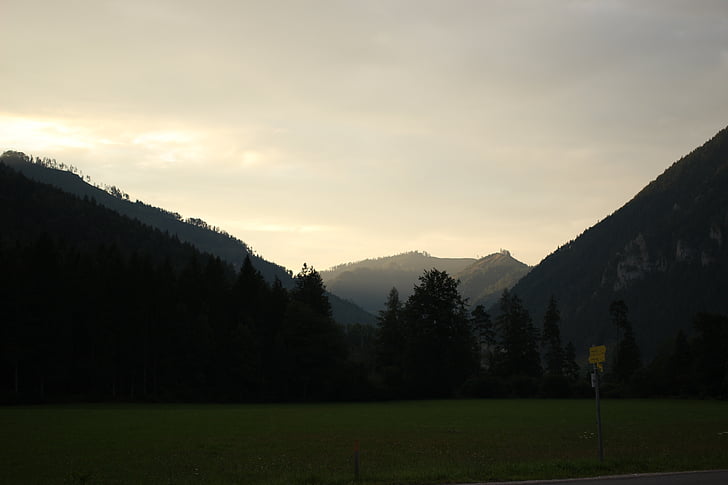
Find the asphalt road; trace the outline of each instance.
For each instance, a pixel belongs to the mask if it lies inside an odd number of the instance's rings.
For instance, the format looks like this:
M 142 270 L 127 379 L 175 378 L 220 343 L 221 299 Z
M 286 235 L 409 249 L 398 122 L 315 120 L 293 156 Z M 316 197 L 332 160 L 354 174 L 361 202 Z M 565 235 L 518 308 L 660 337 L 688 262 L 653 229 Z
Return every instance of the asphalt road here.
M 549 485 L 659 485 L 728 485 L 728 470 L 717 470 L 715 471 L 705 471 L 657 474 L 642 474 L 611 476 L 576 479 L 550 480 L 540 481 L 505 482 L 489 483 L 480 485 L 534 485 L 538 484 Z

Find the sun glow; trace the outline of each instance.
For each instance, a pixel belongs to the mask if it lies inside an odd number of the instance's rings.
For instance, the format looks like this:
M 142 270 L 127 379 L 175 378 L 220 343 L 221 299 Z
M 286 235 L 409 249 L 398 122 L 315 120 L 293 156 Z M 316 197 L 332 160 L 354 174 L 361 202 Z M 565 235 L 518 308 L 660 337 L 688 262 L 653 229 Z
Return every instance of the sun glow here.
M 3 135 L 5 148 L 9 149 L 32 150 L 37 151 L 55 149 L 89 149 L 100 143 L 112 143 L 108 140 L 95 140 L 84 130 L 68 125 L 56 120 L 40 120 L 0 115 L 0 131 Z

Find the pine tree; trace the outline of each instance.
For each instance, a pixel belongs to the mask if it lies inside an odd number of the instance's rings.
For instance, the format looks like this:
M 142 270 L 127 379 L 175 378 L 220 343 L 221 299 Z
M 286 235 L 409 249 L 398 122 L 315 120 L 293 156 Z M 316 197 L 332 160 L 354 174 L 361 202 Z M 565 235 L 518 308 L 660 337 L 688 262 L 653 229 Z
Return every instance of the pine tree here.
M 705 394 L 716 397 L 726 397 L 728 393 L 728 316 L 716 314 L 700 313 L 694 317 L 693 326 L 698 332 L 695 341 L 695 364 L 701 390 Z
M 551 296 L 547 310 L 544 316 L 542 343 L 545 350 L 546 374 L 553 376 L 562 376 L 564 368 L 564 352 L 561 345 L 561 341 L 559 324 L 560 320 L 560 313 L 554 296 Z
M 482 305 L 478 305 L 471 311 L 471 322 L 472 330 L 477 339 L 480 356 L 480 360 L 481 368 L 486 369 L 490 369 L 493 364 L 493 350 L 496 344 L 496 334 L 494 326 L 490 316 Z
M 294 279 L 295 287 L 291 293 L 292 298 L 307 305 L 318 314 L 325 317 L 332 317 L 332 309 L 326 291 L 326 287 L 320 274 L 313 268 L 304 263 L 302 269 Z
M 464 301 L 458 290 L 459 281 L 455 280 L 445 272 L 433 269 L 424 272 L 404 308 L 406 341 L 403 364 L 405 379 L 412 392 L 419 396 L 448 396 L 477 369 L 476 341 L 471 331 Z
M 623 336 L 619 344 L 614 367 L 614 372 L 621 382 L 628 382 L 631 377 L 642 365 L 640 353 L 631 324 L 628 318 L 628 308 L 626 304 L 623 300 L 615 300 L 610 305 L 610 313 L 613 324 L 623 331 Z
M 285 326 L 281 333 L 284 352 L 284 361 L 283 366 L 288 384 L 287 392 L 290 397 L 300 399 L 317 399 L 337 397 L 335 382 L 346 358 L 346 347 L 343 329 L 332 319 L 331 308 L 322 278 L 315 269 L 304 264 L 303 268 L 295 278 L 295 287 L 290 293 L 290 299 L 287 309 Z
M 384 385 L 391 390 L 402 385 L 402 359 L 405 347 L 405 331 L 402 312 L 403 306 L 399 298 L 398 290 L 393 287 L 390 291 L 385 305 L 385 309 L 379 312 L 377 325 L 376 342 L 376 366 L 381 375 Z
M 579 372 L 580 368 L 576 361 L 576 350 L 574 345 L 571 341 L 567 343 L 564 353 L 565 354 L 564 363 L 564 367 L 563 374 L 572 381 L 576 381 L 579 377 Z
M 694 358 L 692 350 L 684 331 L 680 329 L 677 334 L 675 339 L 673 351 L 670 357 L 668 365 L 668 375 L 670 386 L 669 391 L 674 394 L 681 395 L 685 395 L 694 394 L 696 387 L 698 378 L 694 373 Z
M 498 355 L 497 370 L 498 374 L 504 377 L 521 376 L 536 378 L 540 377 L 542 371 L 539 352 L 537 347 L 538 335 L 528 312 L 517 295 L 511 293 L 505 289 L 500 300 L 500 307 L 501 313 L 496 320 L 496 326 L 501 336 Z

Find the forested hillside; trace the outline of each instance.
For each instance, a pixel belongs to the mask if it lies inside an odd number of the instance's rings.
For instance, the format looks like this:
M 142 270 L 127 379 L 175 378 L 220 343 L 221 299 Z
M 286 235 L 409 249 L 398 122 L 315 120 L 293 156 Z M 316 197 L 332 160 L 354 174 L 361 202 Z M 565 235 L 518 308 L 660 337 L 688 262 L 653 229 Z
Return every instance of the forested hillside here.
M 288 279 L 288 272 L 283 268 L 259 257 L 242 241 L 217 228 L 212 227 L 203 220 L 193 217 L 184 218 L 178 213 L 151 206 L 138 200 L 132 203 L 128 195 L 116 186 L 98 187 L 91 185 L 90 179 L 76 173 L 74 168 L 50 159 L 34 159 L 22 153 L 16 152 L 6 152 L 0 157 L 0 161 L 22 173 L 30 179 L 49 184 L 82 198 L 86 197 L 94 200 L 100 205 L 156 228 L 174 234 L 181 240 L 192 244 L 202 251 L 216 255 L 238 268 L 248 254 L 256 267 L 271 283 L 276 276 L 282 280 Z
M 487 308 L 496 303 L 501 296 L 504 290 L 512 288 L 518 281 L 530 271 L 531 267 L 517 260 L 506 249 L 479 259 L 455 274 L 456 278 L 460 280 L 463 294 L 468 300 L 472 306 L 481 305 Z
M 582 349 L 596 343 L 614 344 L 620 339 L 621 331 L 610 322 L 609 307 L 613 300 L 624 300 L 628 306 L 637 341 L 646 358 L 654 356 L 660 344 L 670 341 L 680 329 L 691 335 L 693 318 L 700 312 L 728 314 L 728 170 L 728 129 L 724 129 L 711 140 L 674 164 L 623 207 L 546 258 L 512 289 L 532 312 L 543 311 L 552 295 L 559 301 L 564 334 Z
M 22 153 L 9 151 L 0 155 L 0 161 L 20 172 L 30 179 L 51 185 L 76 196 L 89 199 L 102 206 L 176 237 L 180 240 L 191 244 L 201 251 L 215 255 L 239 270 L 246 256 L 250 258 L 253 265 L 271 285 L 277 278 L 285 288 L 293 287 L 292 272 L 257 255 L 248 245 L 219 228 L 211 226 L 201 219 L 192 217 L 184 218 L 178 213 L 155 207 L 138 200 L 134 202 L 130 201 L 129 196 L 116 186 L 99 187 L 92 185 L 89 177 L 85 177 L 75 167 L 50 159 L 33 158 Z M 330 295 L 335 319 L 341 324 L 364 323 L 374 323 L 374 317 L 350 302 L 345 301 L 334 295 Z
M 322 277 L 315 269 L 304 266 L 288 290 L 277 279 L 270 285 L 246 257 L 240 269 L 175 238 L 97 204 L 33 181 L 0 163 L 0 402 L 134 401 L 267 401 L 413 398 L 467 396 L 584 396 L 590 392 L 576 346 L 561 331 L 563 321 L 556 298 L 540 311 L 529 312 L 515 292 L 503 291 L 493 318 L 483 306 L 469 307 L 460 290 L 460 283 L 446 272 L 435 269 L 423 271 L 408 298 L 400 300 L 397 290 L 390 291 L 376 326 L 356 324 L 345 327 L 335 323 Z M 622 333 L 618 349 L 612 351 L 604 382 L 607 395 L 692 395 L 725 397 L 728 393 L 728 317 L 701 312 L 693 321 L 694 336 L 680 335 L 648 366 L 633 336 L 640 331 L 623 300 L 609 303 L 609 322 Z
M 328 287 L 335 293 L 356 303 L 370 312 L 376 313 L 384 307 L 386 295 L 394 286 L 405 299 L 410 296 L 422 272 L 433 268 L 447 272 L 461 281 L 460 290 L 464 296 L 473 307 L 480 304 L 489 306 L 496 302 L 504 289 L 512 287 L 531 268 L 512 257 L 508 251 L 502 251 L 479 259 L 471 258 L 444 258 L 434 257 L 425 252 L 414 251 L 392 256 L 366 260 L 338 265 L 321 273 Z
M 334 322 L 323 284 L 315 269 L 306 268 L 294 278 L 293 289 L 285 289 L 277 279 L 271 286 L 246 258 L 240 270 L 171 236 L 101 206 L 87 198 L 81 199 L 54 188 L 28 179 L 0 163 L 0 313 L 0 398 L 15 401 L 84 399 L 173 399 L 196 400 L 325 399 L 348 397 L 359 371 L 347 358 L 346 330 Z

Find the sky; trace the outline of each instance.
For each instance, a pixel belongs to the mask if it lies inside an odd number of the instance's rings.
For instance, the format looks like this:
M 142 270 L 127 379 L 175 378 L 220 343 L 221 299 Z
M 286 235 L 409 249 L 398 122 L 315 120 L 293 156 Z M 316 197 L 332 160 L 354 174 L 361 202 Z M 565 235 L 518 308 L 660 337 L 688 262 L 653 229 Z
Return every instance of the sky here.
M 728 125 L 728 2 L 717 0 L 570 0 L 386 0 L 263 0 L 0 0 L 0 151 L 15 150 L 73 165 L 98 184 L 117 185 L 133 199 L 201 219 L 242 239 L 261 256 L 297 272 L 305 262 L 321 270 L 337 264 L 417 250 L 441 257 L 481 257 L 504 249 L 531 266 L 617 209 L 668 167 Z

